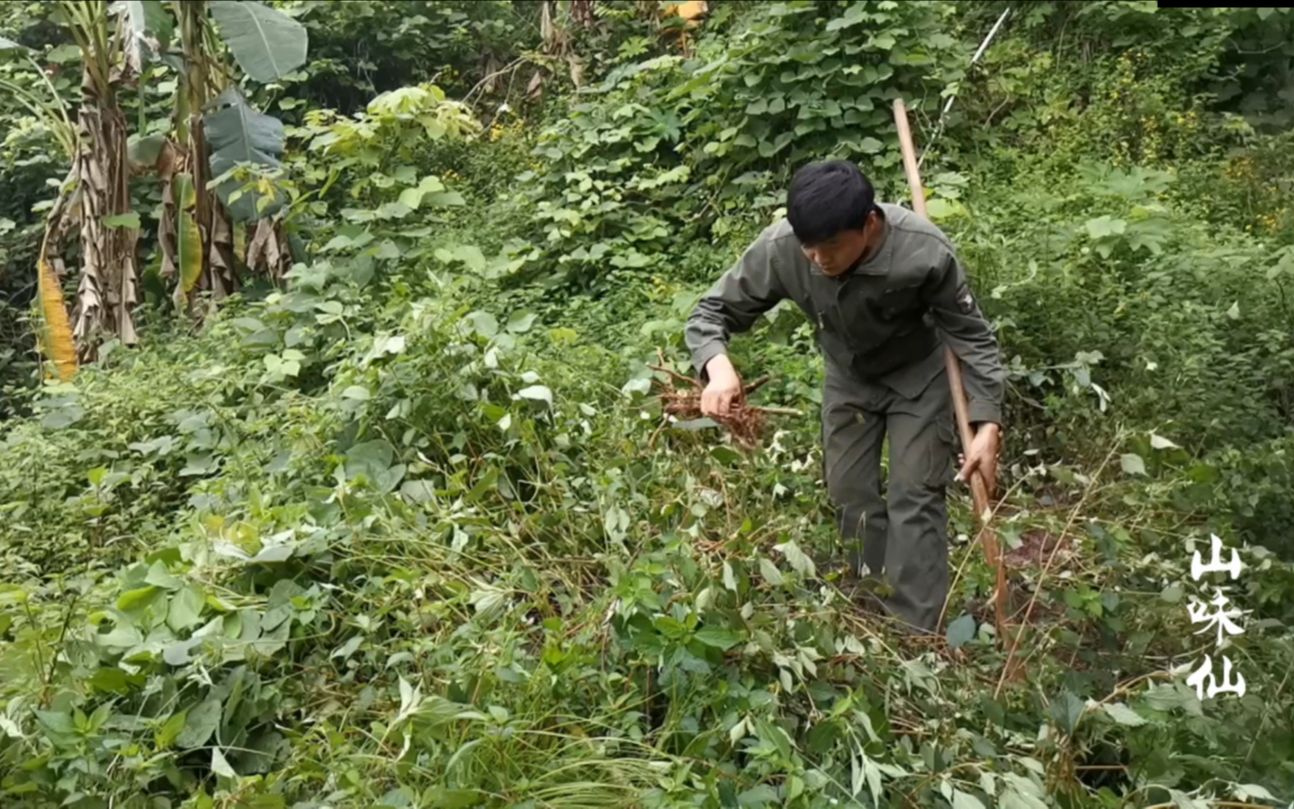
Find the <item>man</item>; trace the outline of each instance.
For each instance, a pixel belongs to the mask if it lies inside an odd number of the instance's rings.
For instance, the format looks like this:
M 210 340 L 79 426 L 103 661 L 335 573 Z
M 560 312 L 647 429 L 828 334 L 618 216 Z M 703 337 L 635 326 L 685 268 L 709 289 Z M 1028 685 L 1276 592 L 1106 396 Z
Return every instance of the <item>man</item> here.
M 995 480 L 1005 376 L 993 330 L 979 309 L 950 241 L 936 226 L 900 206 L 875 202 L 873 186 L 856 165 L 845 161 L 830 161 L 801 167 L 789 186 L 786 218 L 767 228 L 699 302 L 686 325 L 686 341 L 703 383 L 702 412 L 722 418 L 741 397 L 742 383 L 725 350 L 731 335 L 749 329 L 760 315 L 788 297 L 808 315 L 824 356 L 825 376 L 822 409 L 826 483 L 855 572 L 890 584 L 882 606 L 916 630 L 936 632 L 948 588 L 946 487 L 953 468 L 954 422 L 943 347 L 949 345 L 962 362 L 974 437 L 955 480 L 967 480 L 978 469 L 992 491 Z M 885 497 L 881 488 L 881 449 L 888 433 L 890 461 Z

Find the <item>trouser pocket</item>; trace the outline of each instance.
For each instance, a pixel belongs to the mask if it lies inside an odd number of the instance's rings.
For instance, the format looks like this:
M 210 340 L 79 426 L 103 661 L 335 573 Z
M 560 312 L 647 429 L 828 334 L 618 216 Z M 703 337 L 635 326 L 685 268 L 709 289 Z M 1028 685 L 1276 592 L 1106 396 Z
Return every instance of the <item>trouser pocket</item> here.
M 936 418 L 929 442 L 926 448 L 927 462 L 924 479 L 926 485 L 936 487 L 945 487 L 951 484 L 955 476 L 955 431 L 951 419 L 941 415 Z

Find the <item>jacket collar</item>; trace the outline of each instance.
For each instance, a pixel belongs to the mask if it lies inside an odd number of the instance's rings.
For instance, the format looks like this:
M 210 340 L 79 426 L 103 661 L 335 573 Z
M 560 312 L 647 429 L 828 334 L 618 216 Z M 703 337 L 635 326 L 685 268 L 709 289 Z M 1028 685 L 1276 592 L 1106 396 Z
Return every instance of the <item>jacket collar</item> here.
M 856 264 L 844 277 L 856 274 L 867 275 L 886 275 L 891 265 L 891 257 L 893 250 L 893 242 L 891 231 L 890 215 L 880 203 L 875 207 L 882 220 L 881 243 L 878 249 L 864 262 Z

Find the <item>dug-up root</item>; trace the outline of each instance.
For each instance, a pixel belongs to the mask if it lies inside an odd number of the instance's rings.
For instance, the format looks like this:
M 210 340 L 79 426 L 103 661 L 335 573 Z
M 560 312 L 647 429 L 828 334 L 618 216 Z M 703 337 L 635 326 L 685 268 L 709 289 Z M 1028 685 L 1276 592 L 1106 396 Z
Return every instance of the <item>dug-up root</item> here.
M 750 395 L 769 381 L 770 377 L 765 376 L 744 385 L 741 395 L 729 408 L 729 415 L 721 417 L 713 416 L 709 417 L 729 432 L 737 444 L 748 449 L 759 446 L 769 415 L 801 415 L 799 411 L 787 408 L 751 406 L 748 401 Z M 704 418 L 701 408 L 702 387 L 699 381 L 666 368 L 661 354 L 659 365 L 648 366 L 653 370 L 666 374 L 667 380 L 655 379 L 663 413 L 669 418 L 680 421 L 689 421 Z

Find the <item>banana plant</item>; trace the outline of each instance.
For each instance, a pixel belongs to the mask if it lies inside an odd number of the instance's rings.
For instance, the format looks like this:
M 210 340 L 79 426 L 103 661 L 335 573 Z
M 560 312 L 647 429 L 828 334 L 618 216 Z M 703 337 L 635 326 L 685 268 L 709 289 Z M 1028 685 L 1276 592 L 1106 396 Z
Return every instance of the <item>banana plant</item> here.
M 53 363 L 57 376 L 64 381 L 71 379 L 78 366 L 74 339 L 61 284 L 62 258 L 56 256 L 51 261 L 47 252 L 50 237 L 60 227 L 64 205 L 56 204 L 47 218 L 45 232 L 37 259 L 38 341 L 42 354 Z M 65 104 L 45 72 L 26 47 L 0 36 L 0 57 L 19 57 L 25 60 L 42 82 L 34 87 L 11 76 L 0 76 L 0 89 L 15 100 L 47 128 L 71 163 L 77 152 L 77 137 Z M 70 176 L 63 186 L 70 186 Z M 66 199 L 60 196 L 59 203 Z
M 123 29 L 111 25 L 107 0 L 60 0 L 58 9 L 82 54 L 83 74 L 76 126 L 77 142 L 72 168 L 71 204 L 67 207 L 80 232 L 81 263 L 72 328 L 82 359 L 93 359 L 104 336 L 116 336 L 127 346 L 138 341 L 133 312 L 137 299 L 136 245 L 139 223 L 131 214 L 129 192 L 130 169 L 126 159 L 127 127 L 117 92 L 132 76 L 121 62 Z
M 244 75 L 257 82 L 278 81 L 304 64 L 309 40 L 305 28 L 289 17 L 261 3 L 235 0 L 128 0 L 123 4 L 136 59 L 159 58 L 176 68 L 178 78 L 171 136 L 152 143 L 142 143 L 136 159 L 155 167 L 163 183 L 164 216 L 160 227 L 163 276 L 173 280 L 175 305 L 182 310 L 191 305 L 193 292 L 204 289 L 217 301 L 239 287 L 235 245 L 237 230 L 265 217 L 281 200 L 271 187 L 268 201 L 246 193 L 238 176 L 242 167 L 278 168 L 284 147 L 284 128 L 279 121 L 254 109 L 240 92 L 232 69 L 220 56 L 223 45 Z M 257 224 L 252 241 L 259 247 L 242 255 L 243 263 L 250 266 L 268 252 L 262 249 L 267 238 L 286 244 L 280 227 Z
M 133 312 L 138 299 L 136 261 L 139 215 L 130 210 L 129 183 L 132 170 L 151 167 L 162 179 L 164 207 L 159 229 L 163 276 L 173 279 L 176 308 L 188 310 L 195 290 L 207 290 L 216 301 L 239 286 L 235 248 L 237 227 L 253 231 L 242 262 L 281 275 L 291 253 L 279 222 L 265 220 L 282 198 L 269 186 L 268 201 L 244 193 L 237 175 L 245 165 L 276 169 L 285 144 L 282 123 L 253 109 L 239 91 L 234 70 L 222 57 L 225 49 L 247 78 L 264 83 L 281 79 L 304 64 L 309 39 L 303 26 L 278 11 L 251 0 L 123 0 L 58 0 L 57 11 L 81 51 L 83 71 L 80 102 L 74 123 L 38 63 L 26 56 L 49 90 L 48 96 L 5 78 L 0 85 L 46 124 L 68 156 L 72 166 L 49 216 L 37 266 L 43 315 L 42 342 L 62 378 L 74 371 L 76 357 L 52 356 L 71 342 L 60 332 L 69 326 L 59 280 L 65 273 L 61 247 L 74 231 L 79 235 L 81 264 L 70 327 L 80 360 L 93 360 L 104 337 L 115 337 L 128 346 L 138 341 Z M 156 59 L 171 64 L 178 77 L 170 138 L 129 142 L 119 91 L 143 74 L 145 63 Z M 0 39 L 0 55 L 24 54 L 27 49 L 7 39 Z
M 28 56 L 49 93 L 48 97 L 8 81 L 5 88 L 45 124 L 68 155 L 71 167 L 48 217 L 37 264 L 40 307 L 43 314 L 42 343 L 63 378 L 69 377 L 76 363 L 65 356 L 68 323 L 59 280 L 65 267 L 61 247 L 73 231 L 79 232 L 80 266 L 71 330 L 81 359 L 92 359 L 102 335 L 117 335 L 125 345 L 136 342 L 133 311 L 137 298 L 135 251 L 138 224 L 129 217 L 128 168 L 125 161 L 126 125 L 116 91 L 131 76 L 119 62 L 121 32 L 110 25 L 107 0 L 59 0 L 56 10 L 80 50 L 82 66 L 81 96 L 74 125 L 56 91 L 36 62 Z M 21 47 L 7 40 L 0 42 L 0 50 L 11 52 Z

